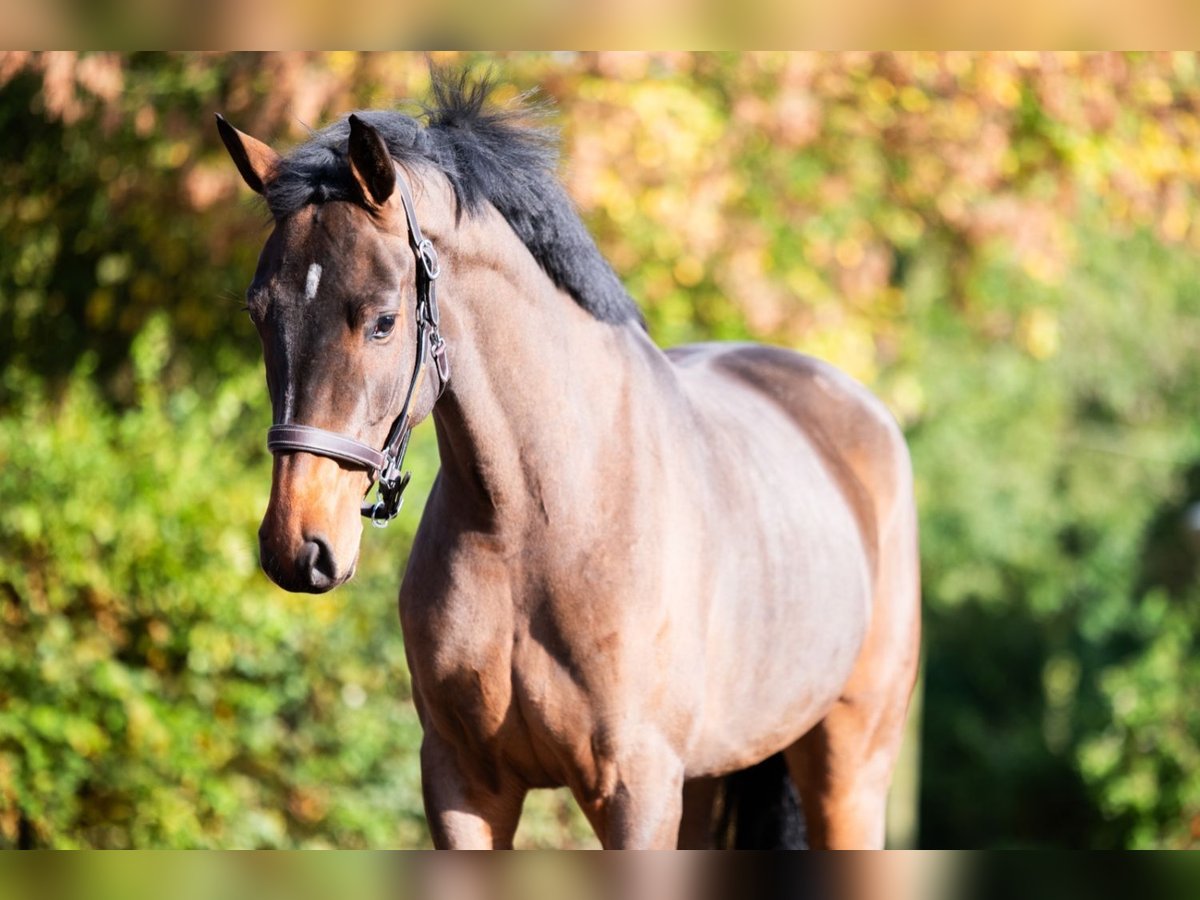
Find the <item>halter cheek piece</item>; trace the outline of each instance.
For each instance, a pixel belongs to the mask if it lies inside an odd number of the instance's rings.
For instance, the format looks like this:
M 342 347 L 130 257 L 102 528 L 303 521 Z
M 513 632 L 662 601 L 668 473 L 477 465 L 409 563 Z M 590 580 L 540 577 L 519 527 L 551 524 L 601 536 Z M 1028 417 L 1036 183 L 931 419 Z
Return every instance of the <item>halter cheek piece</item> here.
M 361 511 L 376 527 L 385 527 L 398 513 L 402 505 L 402 496 L 412 474 L 400 471 L 414 423 L 411 419 L 413 402 L 431 357 L 438 382 L 437 398 L 444 392 L 450 376 L 445 342 L 439 332 L 439 312 L 436 294 L 436 280 L 441 272 L 435 246 L 421 233 L 410 192 L 403 178 L 397 173 L 397 183 L 407 219 L 410 244 L 417 259 L 416 274 L 416 314 L 417 334 L 414 366 L 403 406 L 392 425 L 382 450 L 378 450 L 351 437 L 308 425 L 290 423 L 275 425 L 268 430 L 267 447 L 275 455 L 300 451 L 328 457 L 367 471 L 373 481 L 378 480 L 377 500 L 362 503 Z

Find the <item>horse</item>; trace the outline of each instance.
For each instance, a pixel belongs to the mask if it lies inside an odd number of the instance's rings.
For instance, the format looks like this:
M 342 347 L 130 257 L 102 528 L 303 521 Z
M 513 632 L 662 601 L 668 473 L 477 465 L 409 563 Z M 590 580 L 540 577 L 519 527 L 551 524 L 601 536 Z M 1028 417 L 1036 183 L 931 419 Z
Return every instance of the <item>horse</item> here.
M 422 799 L 437 848 L 510 848 L 528 790 L 567 786 L 605 848 L 708 846 L 717 784 L 777 759 L 799 798 L 810 847 L 879 847 L 884 844 L 886 798 L 918 666 L 920 629 L 917 527 L 910 460 L 903 434 L 881 401 L 830 364 L 790 350 L 751 343 L 705 343 L 661 350 L 650 338 L 638 307 L 598 249 L 558 179 L 555 134 L 516 104 L 494 104 L 488 80 L 437 74 L 424 112 L 362 111 L 338 120 L 284 156 L 217 116 L 220 136 L 247 185 L 264 198 L 274 220 L 246 298 L 262 344 L 273 415 L 271 493 L 259 533 L 261 566 L 286 591 L 325 592 L 355 573 L 364 518 L 385 525 L 402 501 L 402 454 L 412 427 L 432 416 L 440 460 L 399 591 L 399 613 L 422 735 Z

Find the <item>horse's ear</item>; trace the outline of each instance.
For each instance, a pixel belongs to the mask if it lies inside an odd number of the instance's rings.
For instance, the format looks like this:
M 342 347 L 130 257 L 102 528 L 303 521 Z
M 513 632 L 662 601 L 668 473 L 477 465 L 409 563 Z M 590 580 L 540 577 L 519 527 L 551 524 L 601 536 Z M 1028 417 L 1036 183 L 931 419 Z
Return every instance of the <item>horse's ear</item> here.
M 374 127 L 352 114 L 349 118 L 350 131 L 349 142 L 349 154 L 351 171 L 363 194 L 363 198 L 369 205 L 377 207 L 383 206 L 395 189 L 396 175 L 393 161 L 382 138 Z
M 255 191 L 260 194 L 264 193 L 265 185 L 270 181 L 281 158 L 275 151 L 266 144 L 232 127 L 219 112 L 216 116 L 218 130 L 223 141 L 245 182 Z

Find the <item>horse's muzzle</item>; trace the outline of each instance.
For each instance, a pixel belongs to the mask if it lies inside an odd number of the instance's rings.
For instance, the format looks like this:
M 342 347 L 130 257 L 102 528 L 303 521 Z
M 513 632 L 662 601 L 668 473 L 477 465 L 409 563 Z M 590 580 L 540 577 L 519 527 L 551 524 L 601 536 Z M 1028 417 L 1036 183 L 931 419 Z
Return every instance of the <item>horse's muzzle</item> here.
M 327 541 L 319 536 L 302 543 L 291 559 L 272 549 L 271 543 L 260 531 L 260 562 L 265 573 L 278 585 L 288 591 L 310 593 L 323 593 L 342 583 L 346 579 L 338 570 L 337 563 Z
M 292 592 L 323 593 L 347 581 L 353 574 L 357 560 L 362 527 L 357 507 L 365 479 L 363 472 L 343 470 L 335 461 L 305 454 L 276 457 L 271 499 L 259 530 L 260 563 L 265 573 L 280 587 Z

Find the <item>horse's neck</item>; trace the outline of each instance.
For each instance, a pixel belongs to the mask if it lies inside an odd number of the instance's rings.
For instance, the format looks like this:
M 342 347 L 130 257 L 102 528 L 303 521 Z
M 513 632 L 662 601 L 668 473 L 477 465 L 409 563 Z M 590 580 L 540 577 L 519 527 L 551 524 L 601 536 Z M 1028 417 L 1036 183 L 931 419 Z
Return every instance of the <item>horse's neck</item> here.
M 445 335 L 452 349 L 452 377 L 434 413 L 442 465 L 440 485 L 456 511 L 471 517 L 477 527 L 497 531 L 526 528 L 531 519 L 551 524 L 556 511 L 594 501 L 612 467 L 605 458 L 631 388 L 631 371 L 651 345 L 633 326 L 599 322 L 556 288 L 510 229 L 494 220 L 489 223 L 464 223 L 451 254 L 442 309 Z

